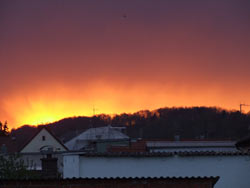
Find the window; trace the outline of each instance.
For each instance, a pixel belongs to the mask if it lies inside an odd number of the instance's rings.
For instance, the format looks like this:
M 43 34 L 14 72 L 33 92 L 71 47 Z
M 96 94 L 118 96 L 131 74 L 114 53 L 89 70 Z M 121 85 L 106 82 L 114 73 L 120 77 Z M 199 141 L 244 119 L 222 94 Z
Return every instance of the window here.
M 45 139 L 45 136 L 42 136 L 42 141 L 45 141 L 46 137 Z

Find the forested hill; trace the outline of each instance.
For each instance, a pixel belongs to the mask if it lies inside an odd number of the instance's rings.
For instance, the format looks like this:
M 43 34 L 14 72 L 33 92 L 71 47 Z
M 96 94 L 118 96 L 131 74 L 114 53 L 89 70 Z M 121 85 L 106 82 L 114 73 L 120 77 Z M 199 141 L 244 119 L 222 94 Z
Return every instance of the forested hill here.
M 39 126 L 47 126 L 61 139 L 65 141 L 85 130 L 92 127 L 96 127 L 105 126 L 109 124 L 113 126 L 127 126 L 126 130 L 128 135 L 133 138 L 160 139 L 165 139 L 172 140 L 176 134 L 180 135 L 181 139 L 185 140 L 205 138 L 206 139 L 225 139 L 236 140 L 245 136 L 248 135 L 250 124 L 250 114 L 242 114 L 238 111 L 228 111 L 216 108 L 200 107 L 193 107 L 191 108 L 163 108 L 152 111 L 142 111 L 132 114 L 126 114 L 116 115 L 112 117 L 108 115 L 99 115 L 92 117 L 78 117 L 66 118 L 50 124 Z M 12 131 L 15 136 L 20 137 L 32 135 L 36 130 L 36 128 L 28 126 L 24 126 Z

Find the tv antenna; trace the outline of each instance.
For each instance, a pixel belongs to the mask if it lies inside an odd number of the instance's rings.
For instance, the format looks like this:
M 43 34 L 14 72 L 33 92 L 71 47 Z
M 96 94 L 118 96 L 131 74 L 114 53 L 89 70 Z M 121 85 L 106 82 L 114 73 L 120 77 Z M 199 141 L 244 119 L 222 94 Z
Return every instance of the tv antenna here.
M 242 107 L 245 106 L 250 106 L 249 104 L 240 103 L 240 113 L 242 113 Z
M 95 116 L 96 112 L 98 109 L 94 107 L 96 106 L 93 106 L 93 107 L 93 116 Z

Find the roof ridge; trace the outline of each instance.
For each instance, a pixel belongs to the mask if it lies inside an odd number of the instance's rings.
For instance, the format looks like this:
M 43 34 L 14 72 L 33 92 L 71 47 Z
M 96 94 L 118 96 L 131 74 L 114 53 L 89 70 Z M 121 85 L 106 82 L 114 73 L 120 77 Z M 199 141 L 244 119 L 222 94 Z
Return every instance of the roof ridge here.
M 178 151 L 174 152 L 103 152 L 105 153 L 92 152 L 84 153 L 80 154 L 80 155 L 88 157 L 121 157 L 119 156 L 126 157 L 160 157 L 173 156 L 177 155 L 182 157 L 185 156 L 231 156 L 250 155 L 250 153 L 246 152 L 236 151 L 212 151 Z

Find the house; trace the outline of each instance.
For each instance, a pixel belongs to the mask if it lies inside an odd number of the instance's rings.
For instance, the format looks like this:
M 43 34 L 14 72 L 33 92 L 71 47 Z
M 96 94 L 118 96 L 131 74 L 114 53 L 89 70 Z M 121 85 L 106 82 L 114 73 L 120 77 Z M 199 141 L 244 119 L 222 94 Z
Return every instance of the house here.
M 69 151 L 65 145 L 47 128 L 46 127 L 42 127 L 23 145 L 19 151 L 21 157 L 24 161 L 28 168 L 32 170 L 41 170 L 42 166 L 41 159 L 46 157 L 48 153 L 54 155 L 52 156 L 58 159 L 57 162 L 58 171 L 62 174 L 62 153 Z
M 60 140 L 47 128 L 44 127 L 37 131 L 37 132 L 30 140 L 29 139 L 25 145 L 21 148 L 20 153 L 34 153 L 46 151 L 48 150 L 52 152 L 63 152 L 68 150 Z
M 25 144 L 24 144 L 18 139 L 17 139 L 13 136 L 0 137 L 0 154 L 8 156 L 10 154 L 14 154 L 18 153 L 18 154 L 24 162 L 24 163 L 28 168 L 30 170 L 42 170 L 42 161 L 45 160 L 45 159 L 48 154 L 53 155 L 53 158 L 57 158 L 57 164 L 58 170 L 61 174 L 63 169 L 62 167 L 63 163 L 62 159 L 62 153 L 67 152 L 68 150 L 64 145 L 48 128 L 44 127 L 40 128 L 38 128 L 37 132 L 29 139 L 27 140 Z
M 128 145 L 129 143 L 129 137 L 123 133 L 121 131 L 122 127 L 113 127 L 109 125 L 109 126 L 95 128 L 91 128 L 83 132 L 77 136 L 65 143 L 69 150 L 74 151 L 84 150 L 88 150 L 100 152 L 106 152 L 110 146 L 117 145 L 117 146 L 121 146 Z
M 77 152 L 64 154 L 63 159 L 63 177 L 66 178 L 136 178 L 185 177 L 220 177 L 214 188 L 233 188 L 237 187 L 244 188 L 248 188 L 250 184 L 250 180 L 249 176 L 250 168 L 249 162 L 250 158 L 248 154 L 240 152 L 192 152 L 188 151 L 186 152 L 161 152 L 157 153 L 151 152 L 142 153 L 144 152 L 126 153 L 93 153 Z

